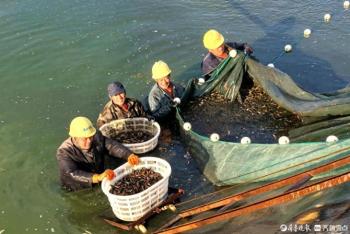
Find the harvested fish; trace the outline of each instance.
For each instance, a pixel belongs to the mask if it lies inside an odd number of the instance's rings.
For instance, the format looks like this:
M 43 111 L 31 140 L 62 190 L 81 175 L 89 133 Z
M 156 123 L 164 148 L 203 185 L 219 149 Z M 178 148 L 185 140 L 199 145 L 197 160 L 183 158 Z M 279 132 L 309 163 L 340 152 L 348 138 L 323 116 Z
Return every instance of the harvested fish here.
M 114 184 L 111 184 L 110 194 L 111 193 L 117 195 L 123 195 L 123 196 L 136 194 L 145 190 L 150 187 L 154 184 L 159 181 L 163 178 L 161 174 L 157 172 L 155 172 L 151 169 L 146 168 L 142 168 L 142 169 L 135 170 L 118 181 Z
M 124 144 L 132 144 L 145 142 L 151 139 L 152 139 L 153 135 L 148 132 L 144 131 L 128 131 L 126 132 L 110 132 L 110 137 Z
M 182 113 L 184 120 L 191 123 L 193 130 L 203 135 L 209 136 L 214 132 L 219 134 L 221 140 L 239 142 L 242 137 L 250 137 L 254 143 L 275 143 L 279 137 L 284 135 L 288 136 L 288 131 L 302 125 L 302 121 L 297 114 L 292 113 L 280 107 L 265 93 L 263 89 L 256 85 L 248 89 L 242 89 L 240 93 L 241 101 L 228 102 L 223 96 L 216 92 L 212 92 L 208 95 L 196 99 L 191 101 L 183 108 Z

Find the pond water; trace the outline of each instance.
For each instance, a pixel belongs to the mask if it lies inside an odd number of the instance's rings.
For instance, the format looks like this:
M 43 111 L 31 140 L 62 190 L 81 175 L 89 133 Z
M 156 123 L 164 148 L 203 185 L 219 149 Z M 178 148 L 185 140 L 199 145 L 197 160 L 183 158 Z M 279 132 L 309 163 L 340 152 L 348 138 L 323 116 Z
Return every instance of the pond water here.
M 287 73 L 302 87 L 312 92 L 330 92 L 347 85 L 350 80 L 349 48 L 350 24 L 350 11 L 343 9 L 343 2 L 327 0 L 322 1 L 300 0 L 293 1 L 259 0 L 222 0 L 218 1 L 200 0 L 160 0 L 150 1 L 132 0 L 128 1 L 94 0 L 1 0 L 0 5 L 0 105 L 1 109 L 0 116 L 0 233 L 115 233 L 115 229 L 105 224 L 98 218 L 98 214 L 108 207 L 108 202 L 99 188 L 68 194 L 61 190 L 58 181 L 58 170 L 55 155 L 56 149 L 67 136 L 67 131 L 71 119 L 78 115 L 86 116 L 95 121 L 107 99 L 106 86 L 110 81 L 119 80 L 126 86 L 128 96 L 142 99 L 148 92 L 153 84 L 151 77 L 151 66 L 158 59 L 166 60 L 173 72 L 174 81 L 185 84 L 190 78 L 200 76 L 200 60 L 206 52 L 202 45 L 202 35 L 210 28 L 215 28 L 222 32 L 228 41 L 248 42 L 254 49 L 254 54 L 262 63 L 267 64 L 273 61 L 276 67 Z M 173 172 L 170 182 L 172 186 L 186 188 L 188 197 L 214 190 L 199 172 L 194 161 L 180 141 L 176 139 L 164 139 L 153 154 L 167 159 L 172 164 Z M 279 56 L 286 44 L 293 44 L 293 52 Z M 311 38 L 303 39 L 304 28 L 310 28 L 312 32 Z M 333 17 L 328 24 L 323 21 L 324 13 L 330 13 Z

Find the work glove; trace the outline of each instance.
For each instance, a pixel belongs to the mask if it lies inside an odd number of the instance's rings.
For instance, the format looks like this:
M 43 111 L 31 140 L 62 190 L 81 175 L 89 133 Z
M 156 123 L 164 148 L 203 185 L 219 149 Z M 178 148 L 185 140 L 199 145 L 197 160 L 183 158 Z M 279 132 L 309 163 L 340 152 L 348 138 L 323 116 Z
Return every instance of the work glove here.
M 133 166 L 139 164 L 140 160 L 138 156 L 134 154 L 131 154 L 128 158 L 128 163 L 132 165 Z
M 98 174 L 94 174 L 92 177 L 92 181 L 93 183 L 97 183 L 101 182 L 104 178 L 108 178 L 106 179 L 111 180 L 115 177 L 115 174 L 113 170 L 109 169 L 108 169 L 103 172 L 104 173 Z

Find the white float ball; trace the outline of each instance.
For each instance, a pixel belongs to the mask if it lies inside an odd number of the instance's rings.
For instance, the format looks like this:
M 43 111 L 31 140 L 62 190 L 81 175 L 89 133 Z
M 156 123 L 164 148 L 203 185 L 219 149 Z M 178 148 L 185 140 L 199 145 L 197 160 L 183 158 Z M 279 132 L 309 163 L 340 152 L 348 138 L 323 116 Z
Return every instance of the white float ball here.
M 183 129 L 187 131 L 191 130 L 191 126 L 192 127 L 190 123 L 189 122 L 185 122 L 183 125 Z
M 177 103 L 175 104 L 180 104 L 181 103 L 181 99 L 179 97 L 175 97 L 173 100 L 173 102 Z
M 324 15 L 324 20 L 325 22 L 329 22 L 331 19 L 331 15 L 327 13 L 327 14 Z
M 304 32 L 304 36 L 305 38 L 309 38 L 311 34 L 311 30 L 309 29 L 305 29 Z
M 343 5 L 345 9 L 348 9 L 350 5 L 350 2 L 348 1 L 344 1 L 344 4 Z
M 278 139 L 278 143 L 281 144 L 289 144 L 290 141 L 288 137 L 286 136 L 282 136 Z
M 205 83 L 205 79 L 203 78 L 198 78 L 198 84 L 201 85 Z
M 219 140 L 220 138 L 218 134 L 216 133 L 214 133 L 210 135 L 210 140 L 214 142 L 220 141 Z
M 327 143 L 333 143 L 338 141 L 338 138 L 336 136 L 332 135 L 331 135 L 327 137 L 326 140 Z
M 243 137 L 240 142 L 242 143 L 240 144 L 250 144 L 251 143 L 251 139 L 248 137 Z
M 270 63 L 266 66 L 273 68 L 275 67 L 273 63 Z
M 235 58 L 237 54 L 237 51 L 234 49 L 233 49 L 229 52 L 229 56 L 233 58 Z
M 292 51 L 292 45 L 288 44 L 287 45 L 286 44 L 284 48 L 285 52 L 287 52 L 287 53 Z

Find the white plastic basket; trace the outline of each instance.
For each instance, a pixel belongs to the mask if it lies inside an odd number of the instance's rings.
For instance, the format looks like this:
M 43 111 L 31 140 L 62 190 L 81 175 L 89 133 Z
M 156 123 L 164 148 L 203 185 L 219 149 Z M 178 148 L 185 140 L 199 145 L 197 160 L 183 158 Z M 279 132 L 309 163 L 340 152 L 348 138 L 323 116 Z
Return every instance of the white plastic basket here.
M 127 144 L 122 144 L 125 146 L 136 154 L 140 154 L 148 152 L 152 150 L 157 146 L 160 133 L 160 127 L 158 123 L 154 121 L 151 121 L 146 118 L 130 118 L 126 119 L 115 120 L 101 126 L 100 130 L 104 136 L 109 137 L 115 134 L 123 132 L 140 131 L 144 131 L 150 133 L 153 137 L 149 140 L 141 143 Z
M 107 196 L 113 211 L 116 217 L 122 220 L 127 221 L 134 221 L 138 219 L 165 200 L 167 196 L 169 179 L 171 172 L 171 168 L 170 164 L 166 161 L 160 158 L 152 157 L 142 157 L 139 164 L 135 166 L 132 166 L 128 163 L 126 163 L 114 170 L 116 177 L 111 181 L 104 179 L 101 184 L 102 190 Z M 111 185 L 133 171 L 142 168 L 149 168 L 156 172 L 160 173 L 163 178 L 159 181 L 147 189 L 139 193 L 125 196 L 117 195 L 110 193 Z

